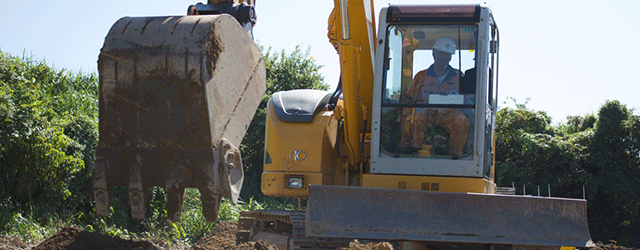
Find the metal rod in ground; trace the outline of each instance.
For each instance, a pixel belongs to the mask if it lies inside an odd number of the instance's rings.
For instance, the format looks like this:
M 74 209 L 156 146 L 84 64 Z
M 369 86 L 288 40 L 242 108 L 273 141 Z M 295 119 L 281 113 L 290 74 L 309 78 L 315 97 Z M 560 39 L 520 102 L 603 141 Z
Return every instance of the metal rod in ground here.
M 585 187 L 583 184 L 583 199 L 586 200 Z
M 523 196 L 526 195 L 526 187 L 524 183 L 523 186 Z
M 550 184 L 548 184 L 548 197 L 551 197 Z
M 538 184 L 537 189 L 538 193 L 538 197 L 540 197 L 540 187 Z

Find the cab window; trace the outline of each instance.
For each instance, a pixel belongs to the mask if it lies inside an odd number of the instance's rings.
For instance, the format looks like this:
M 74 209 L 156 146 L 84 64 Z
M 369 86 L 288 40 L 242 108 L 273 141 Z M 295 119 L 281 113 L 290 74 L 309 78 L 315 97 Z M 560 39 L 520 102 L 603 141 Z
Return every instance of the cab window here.
M 476 79 L 475 68 L 477 25 L 398 25 L 389 27 L 387 31 L 387 43 L 385 49 L 385 59 L 383 97 L 381 117 L 381 139 L 380 148 L 381 156 L 398 157 L 425 157 L 463 159 L 472 160 L 474 136 Z

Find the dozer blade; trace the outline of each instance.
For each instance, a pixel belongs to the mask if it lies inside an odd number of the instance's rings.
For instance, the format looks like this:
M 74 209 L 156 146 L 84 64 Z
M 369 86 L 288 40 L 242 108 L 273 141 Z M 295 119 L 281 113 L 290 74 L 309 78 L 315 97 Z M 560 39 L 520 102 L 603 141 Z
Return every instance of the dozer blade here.
M 199 188 L 204 214 L 208 221 L 217 221 L 220 198 L 227 197 L 235 204 L 242 185 L 243 175 L 240 153 L 237 149 L 262 98 L 266 86 L 265 65 L 258 47 L 233 17 L 226 15 L 173 17 L 126 17 L 117 21 L 109 31 L 99 57 L 99 140 L 94 171 L 94 196 L 98 216 L 108 216 L 114 186 L 128 187 L 132 218 L 144 219 L 148 187 L 161 186 L 166 193 L 168 218 L 175 221 L 180 219 L 185 188 Z
M 417 241 L 441 243 L 484 244 L 522 246 L 557 246 L 580 247 L 592 245 L 587 223 L 586 200 L 484 194 L 432 192 L 423 191 L 331 186 L 311 186 L 307 210 L 306 236 L 319 237 L 403 241 Z

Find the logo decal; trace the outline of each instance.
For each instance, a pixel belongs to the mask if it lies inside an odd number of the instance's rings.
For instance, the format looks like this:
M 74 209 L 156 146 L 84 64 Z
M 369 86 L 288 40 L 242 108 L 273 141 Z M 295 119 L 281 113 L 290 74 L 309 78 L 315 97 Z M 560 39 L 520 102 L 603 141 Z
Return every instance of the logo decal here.
M 294 150 L 296 151 L 292 151 L 289 156 L 290 156 L 290 159 L 297 162 L 304 160 L 306 157 L 306 155 L 303 151 L 299 150 Z

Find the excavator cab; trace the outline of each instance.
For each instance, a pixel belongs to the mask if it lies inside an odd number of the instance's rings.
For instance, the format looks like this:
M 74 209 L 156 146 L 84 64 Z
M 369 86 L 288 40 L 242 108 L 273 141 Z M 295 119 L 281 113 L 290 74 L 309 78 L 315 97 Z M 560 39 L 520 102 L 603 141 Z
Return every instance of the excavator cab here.
M 377 55 L 381 60 L 377 60 L 372 115 L 372 140 L 370 161 L 372 174 L 439 176 L 470 178 L 468 182 L 478 183 L 463 189 L 442 185 L 445 181 L 427 181 L 431 183 L 439 183 L 436 191 L 495 193 L 493 165 L 494 155 L 493 145 L 496 108 L 496 90 L 498 63 L 498 28 L 488 8 L 478 5 L 464 5 L 450 6 L 435 5 L 431 6 L 391 6 L 383 9 L 380 20 L 379 38 L 382 42 Z M 432 190 L 437 186 L 422 187 L 421 183 L 416 183 L 413 189 Z M 449 10 L 444 15 L 442 9 Z

